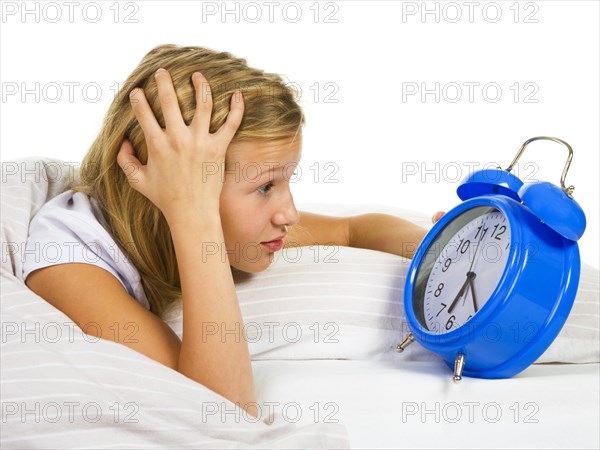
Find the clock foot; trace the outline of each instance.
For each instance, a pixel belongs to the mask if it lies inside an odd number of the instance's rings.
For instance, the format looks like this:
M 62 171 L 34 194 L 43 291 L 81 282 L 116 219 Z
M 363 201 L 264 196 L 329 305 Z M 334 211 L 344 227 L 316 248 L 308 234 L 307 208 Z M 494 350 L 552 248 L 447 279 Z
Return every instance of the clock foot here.
M 401 343 L 396 346 L 396 351 L 399 352 L 403 352 L 405 348 L 413 342 L 414 342 L 414 336 L 410 332 L 406 337 Z
M 454 372 L 453 381 L 457 383 L 462 379 L 462 374 L 465 362 L 465 356 L 463 353 L 459 353 L 456 357 L 454 367 Z

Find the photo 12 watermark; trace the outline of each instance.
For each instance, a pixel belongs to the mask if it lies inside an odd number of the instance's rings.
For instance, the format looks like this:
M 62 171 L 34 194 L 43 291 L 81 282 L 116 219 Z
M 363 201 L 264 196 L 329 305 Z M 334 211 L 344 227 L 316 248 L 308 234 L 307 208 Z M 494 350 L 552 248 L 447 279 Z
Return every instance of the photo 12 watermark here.
M 80 342 L 95 343 L 102 339 L 111 340 L 125 344 L 138 343 L 139 326 L 135 321 L 119 322 L 115 321 L 104 325 L 97 322 L 89 322 L 78 324 L 74 322 L 38 321 L 16 321 L 4 320 L 1 325 L 1 341 L 3 345 L 9 342 L 59 344 Z
M 242 324 L 238 322 L 231 324 L 212 322 L 201 322 L 199 339 L 204 343 L 215 340 L 222 343 L 229 342 L 239 343 L 243 340 L 249 343 L 284 343 L 294 344 L 301 341 L 317 344 L 338 344 L 340 327 L 338 323 L 332 321 L 324 322 L 313 322 L 310 326 L 293 321 L 284 322 L 272 321 L 248 321 Z
M 140 11 L 140 5 L 144 2 L 122 1 L 101 1 L 95 2 L 79 1 L 4 1 L 0 3 L 1 23 L 6 24 L 20 23 L 25 24 L 69 24 L 86 23 L 90 24 L 105 23 L 112 23 L 135 24 L 139 23 Z
M 53 241 L 44 243 L 37 241 L 22 242 L 8 241 L 2 241 L 2 263 L 7 263 L 16 257 L 20 259 L 22 263 L 34 263 L 38 265 L 43 262 L 49 265 L 72 263 L 96 264 L 111 260 L 117 263 L 132 264 L 126 253 L 115 242 L 103 243 L 94 240 L 89 242 L 79 241 Z M 136 251 L 132 241 L 128 246 L 131 252 Z
M 228 248 L 224 242 L 203 242 L 198 257 L 204 263 L 212 261 L 216 258 L 221 262 L 238 263 L 244 262 L 251 263 L 256 263 L 266 256 L 271 258 L 271 263 L 275 261 L 275 255 L 287 263 L 293 264 L 309 260 L 315 264 L 337 264 L 339 261 L 336 256 L 339 251 L 339 245 L 332 243 L 325 243 L 318 245 L 302 245 L 292 240 L 286 240 L 282 237 L 281 241 L 274 244 L 268 243 L 243 243 L 235 242 L 232 247 Z M 272 244 L 268 247 L 264 244 Z M 278 248 L 274 248 L 275 244 Z
M 489 81 L 482 82 L 476 81 L 452 81 L 444 82 L 406 81 L 401 83 L 401 95 L 402 103 L 449 103 L 453 104 L 460 103 L 485 103 L 490 104 L 511 102 L 516 103 L 536 104 L 540 101 L 538 97 L 540 88 L 538 83 L 530 81 L 503 82 Z
M 306 1 L 293 2 L 265 1 L 261 2 L 251 1 L 223 1 L 219 2 L 211 1 L 201 1 L 201 23 L 224 23 L 267 24 L 280 23 L 295 24 L 305 22 L 325 24 L 336 24 L 340 22 L 340 2 Z
M 450 183 L 457 183 L 471 176 L 478 171 L 492 169 L 497 169 L 501 170 L 501 166 L 498 162 L 492 161 L 487 162 L 467 161 L 448 161 L 444 162 L 440 161 L 431 162 L 421 161 L 404 161 L 401 163 L 400 178 L 402 183 L 417 181 L 424 183 L 430 182 L 439 183 L 443 182 Z M 525 183 L 539 181 L 536 177 L 540 169 L 539 163 L 531 162 L 527 162 L 521 165 L 517 163 L 511 169 L 511 173 Z M 500 175 L 502 174 L 491 171 L 486 173 L 486 180 L 490 183 L 501 182 Z
M 202 182 L 207 182 L 209 177 L 218 175 L 223 183 L 228 177 L 237 183 L 241 182 L 254 183 L 258 182 L 264 174 L 269 174 L 272 181 L 275 173 L 280 173 L 283 180 L 290 183 L 298 183 L 303 177 L 307 177 L 315 183 L 339 183 L 337 176 L 340 170 L 340 165 L 336 162 L 331 161 L 323 162 L 314 162 L 308 166 L 304 166 L 295 162 L 291 162 L 283 164 L 277 161 L 247 162 L 242 164 L 238 161 L 229 164 L 212 162 L 203 162 L 200 175 Z M 130 170 L 127 175 L 134 176 L 135 172 Z M 129 167 L 135 170 L 134 166 Z M 123 168 L 126 170 L 127 166 Z
M 266 420 L 272 423 L 276 415 L 286 423 L 310 422 L 315 423 L 339 423 L 339 415 L 340 407 L 338 403 L 332 401 L 318 402 L 307 404 L 294 401 L 283 402 L 273 401 L 266 401 L 262 402 L 252 402 L 244 404 L 242 409 L 238 403 L 234 404 L 226 402 L 202 402 L 200 419 L 202 423 L 208 423 L 216 421 L 222 423 L 255 423 Z M 256 411 L 256 417 L 246 411 L 251 410 Z
M 465 1 L 461 2 L 451 1 L 423 1 L 419 2 L 409 1 L 403 1 L 401 7 L 401 23 L 445 23 L 449 24 L 466 23 L 484 23 L 495 24 L 501 22 L 507 22 L 527 24 L 538 24 L 540 7 L 537 2 L 508 1 L 494 2 Z
M 418 423 L 446 424 L 467 423 L 472 424 L 477 423 L 500 424 L 512 423 L 535 424 L 540 423 L 539 414 L 540 408 L 537 402 L 514 402 L 506 405 L 496 401 L 484 402 L 473 401 L 453 402 L 402 401 L 400 411 L 400 419 L 403 424 Z
M 72 401 L 64 401 L 60 402 L 54 401 L 26 401 L 17 402 L 13 401 L 1 401 L 1 422 L 7 424 L 16 422 L 32 424 L 47 423 L 73 423 L 83 421 L 92 424 L 102 420 L 120 424 L 139 423 L 138 415 L 140 408 L 136 402 L 114 402 L 103 407 L 100 403 L 93 401 L 84 402 Z
M 493 351 L 493 344 L 504 345 L 508 343 L 521 344 L 533 344 L 539 341 L 538 333 L 540 330 L 540 325 L 530 320 L 516 321 L 507 326 L 494 322 L 486 322 L 485 324 L 477 322 L 477 314 L 460 327 L 452 329 L 454 338 L 449 340 L 447 334 L 454 324 L 449 327 L 443 327 L 436 323 L 433 329 L 423 332 L 416 330 L 412 330 L 407 322 L 402 323 L 400 332 L 403 337 L 410 333 L 419 335 L 421 342 L 431 343 L 446 342 L 458 342 L 466 337 L 468 342 L 472 342 L 480 338 L 485 344 L 490 345 L 490 351 Z

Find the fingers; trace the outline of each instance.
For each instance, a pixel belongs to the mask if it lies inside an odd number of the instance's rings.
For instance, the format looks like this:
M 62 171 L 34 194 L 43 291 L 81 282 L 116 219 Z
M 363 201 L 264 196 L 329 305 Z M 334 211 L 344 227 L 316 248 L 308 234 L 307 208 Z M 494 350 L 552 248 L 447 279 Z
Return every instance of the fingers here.
M 236 90 L 231 99 L 230 108 L 226 121 L 215 134 L 216 135 L 221 137 L 229 144 L 240 125 L 243 117 L 244 109 L 244 104 L 242 92 L 238 90 Z
M 165 122 L 166 130 L 182 130 L 185 126 L 170 74 L 166 70 L 161 68 L 155 73 L 159 99 Z M 209 132 L 213 104 L 210 86 L 205 77 L 200 72 L 196 72 L 191 76 L 196 92 L 196 110 L 190 126 L 197 134 L 207 136 Z M 156 140 L 164 135 L 164 131 L 160 126 L 141 88 L 136 88 L 129 94 L 133 110 L 147 141 L 152 139 Z M 244 110 L 244 104 L 243 97 L 240 91 L 236 90 L 230 101 L 230 109 L 226 121 L 215 134 L 227 144 L 231 141 L 242 121 Z
M 122 169 L 132 187 L 139 182 L 143 167 L 139 160 L 134 155 L 134 150 L 132 144 L 128 139 L 124 139 L 121 145 L 119 153 L 117 155 L 117 162 Z
M 212 109 L 212 93 L 208 82 L 204 76 L 199 72 L 195 72 L 192 76 L 192 81 L 196 91 L 196 110 L 190 126 L 197 132 L 206 135 L 209 131 Z
M 213 102 L 211 89 L 209 84 L 205 77 L 199 72 L 195 72 L 192 76 L 192 80 L 196 91 L 196 110 L 192 122 L 190 126 L 197 132 L 204 134 L 208 134 L 211 118 Z M 226 121 L 214 135 L 223 139 L 228 145 L 241 123 L 244 111 L 244 104 L 243 97 L 240 91 L 236 90 L 231 99 L 230 104 L 230 109 Z
M 158 96 L 166 126 L 167 129 L 172 129 L 183 128 L 185 126 L 175 91 L 170 74 L 164 69 L 160 67 L 155 74 L 155 79 L 158 91 Z
M 129 95 L 134 114 L 145 136 L 146 140 L 155 139 L 162 135 L 162 130 L 156 119 L 156 118 L 141 88 L 134 88 Z
M 437 211 L 432 217 L 432 223 L 435 223 L 441 219 L 441 217 L 446 213 L 442 211 Z

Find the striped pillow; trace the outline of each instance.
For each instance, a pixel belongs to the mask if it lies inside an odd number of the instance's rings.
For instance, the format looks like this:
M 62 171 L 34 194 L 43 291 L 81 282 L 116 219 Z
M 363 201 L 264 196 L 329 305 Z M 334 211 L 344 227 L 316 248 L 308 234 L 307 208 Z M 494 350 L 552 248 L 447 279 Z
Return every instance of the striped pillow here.
M 236 288 L 245 324 L 246 334 L 253 359 L 382 359 L 396 356 L 395 345 L 401 340 L 404 317 L 402 302 L 403 286 L 410 261 L 395 255 L 376 251 L 337 246 L 312 246 L 286 249 L 279 253 L 268 271 L 244 277 L 236 274 Z
M 370 250 L 347 247 L 315 246 L 286 249 L 282 250 L 267 271 L 255 274 L 234 273 L 238 297 L 252 360 L 285 359 L 347 359 L 370 360 L 430 360 L 438 357 L 415 342 L 404 353 L 396 353 L 395 346 L 409 332 L 402 303 L 405 278 L 410 262 L 396 255 Z M 581 363 L 600 362 L 598 318 L 600 314 L 598 271 L 583 263 L 578 293 L 572 311 L 558 337 L 536 363 L 560 362 Z M 175 305 L 166 318 L 167 322 L 181 338 L 182 332 L 181 306 Z

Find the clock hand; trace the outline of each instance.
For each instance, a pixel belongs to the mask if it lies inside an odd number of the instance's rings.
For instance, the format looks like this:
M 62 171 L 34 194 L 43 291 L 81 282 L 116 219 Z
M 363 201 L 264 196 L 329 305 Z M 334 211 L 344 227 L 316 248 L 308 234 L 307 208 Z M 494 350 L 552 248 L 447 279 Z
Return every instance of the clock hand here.
M 476 274 L 472 272 L 468 272 L 467 277 L 457 295 L 448 309 L 448 313 L 452 313 L 459 299 L 464 295 L 466 288 L 471 281 L 476 275 Z
M 474 309 L 474 313 L 478 311 L 478 304 L 474 288 L 474 284 L 473 281 L 475 277 L 474 275 L 471 279 L 471 281 L 470 285 L 472 296 Z
M 452 313 L 457 303 L 460 298 L 464 293 L 467 285 L 475 278 L 476 274 L 472 270 L 477 255 L 477 251 L 480 244 L 482 240 L 484 235 L 483 228 L 484 222 L 483 217 L 481 222 L 482 228 L 482 232 L 475 249 L 475 253 L 471 262 L 469 270 L 467 273 L 467 278 L 459 291 L 459 292 L 448 309 L 448 313 Z
M 471 273 L 474 265 L 475 260 L 476 260 L 478 248 L 483 238 L 485 233 L 484 234 L 483 227 L 484 223 L 484 219 L 482 219 L 481 225 L 482 227 L 481 232 L 482 230 L 481 235 L 477 243 L 474 254 L 473 259 L 471 262 L 471 264 L 468 272 Z
M 464 308 L 466 300 L 467 300 L 469 290 L 472 284 L 468 283 L 462 298 L 462 302 L 461 307 L 463 307 Z

